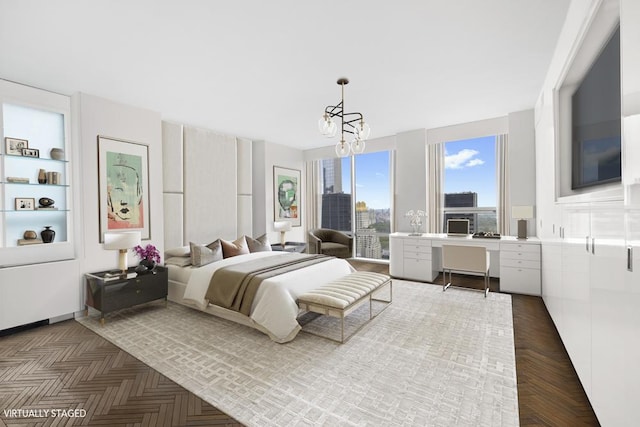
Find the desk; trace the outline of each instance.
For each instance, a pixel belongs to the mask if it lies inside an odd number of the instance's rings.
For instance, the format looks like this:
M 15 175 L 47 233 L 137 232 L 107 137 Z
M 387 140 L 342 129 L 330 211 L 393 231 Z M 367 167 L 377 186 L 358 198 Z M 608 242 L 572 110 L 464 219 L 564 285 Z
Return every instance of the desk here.
M 500 277 L 500 291 L 533 295 L 541 295 L 540 248 L 540 243 L 539 239 L 532 237 L 525 240 L 520 240 L 512 236 L 504 236 L 499 239 L 483 238 L 473 238 L 469 236 L 454 237 L 443 234 L 431 234 L 425 233 L 418 235 L 399 232 L 390 234 L 390 275 L 394 277 L 433 283 L 442 269 L 441 254 L 441 247 L 446 244 L 472 246 L 484 246 L 491 252 L 491 276 Z

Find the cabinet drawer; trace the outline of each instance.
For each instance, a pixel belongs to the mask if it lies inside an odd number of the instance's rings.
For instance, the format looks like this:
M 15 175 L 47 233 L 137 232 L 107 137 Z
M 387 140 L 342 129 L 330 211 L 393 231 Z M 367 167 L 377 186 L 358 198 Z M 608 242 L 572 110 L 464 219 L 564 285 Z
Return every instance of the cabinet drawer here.
M 512 243 L 500 243 L 500 251 L 517 252 L 535 252 L 540 253 L 540 245 L 536 244 Z
M 404 245 L 403 244 L 403 249 L 405 253 L 415 252 L 419 252 L 431 254 L 432 250 L 431 246 L 422 245 L 414 244 L 408 244 L 406 241 Z
M 404 245 L 405 247 L 410 246 L 418 246 L 431 247 L 431 241 L 427 239 L 403 239 Z
M 501 258 L 500 263 L 501 267 L 514 267 L 519 268 L 540 269 L 540 263 L 541 262 L 537 261 L 518 259 Z
M 500 257 L 501 263 L 510 260 L 519 260 L 534 261 L 539 263 L 541 258 L 540 252 L 522 252 L 500 251 Z
M 500 291 L 541 296 L 541 290 L 540 269 L 532 268 L 525 268 L 513 267 L 501 265 L 500 272 Z
M 421 281 L 431 281 L 432 268 L 431 261 L 430 257 L 428 260 L 414 259 L 404 259 L 404 278 L 416 280 Z
M 161 283 L 154 280 L 149 280 L 141 278 L 134 278 L 127 282 L 114 285 L 105 286 L 103 302 L 103 311 L 107 312 L 163 298 L 167 295 L 167 289 Z
M 415 250 L 409 251 L 405 250 L 404 254 L 404 258 L 406 259 L 417 260 L 429 261 L 430 262 L 432 257 L 430 252 L 425 252 L 413 251 Z

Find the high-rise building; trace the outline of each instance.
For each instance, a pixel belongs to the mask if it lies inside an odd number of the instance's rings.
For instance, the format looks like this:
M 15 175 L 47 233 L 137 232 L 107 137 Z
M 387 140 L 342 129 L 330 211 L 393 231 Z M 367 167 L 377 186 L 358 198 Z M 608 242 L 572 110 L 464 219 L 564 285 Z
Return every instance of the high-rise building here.
M 376 230 L 368 227 L 376 222 L 375 211 L 368 209 L 366 202 L 360 201 L 356 203 L 356 255 L 360 257 L 379 259 L 382 259 L 382 248 L 380 240 Z
M 325 159 L 321 161 L 322 166 L 323 188 L 323 194 L 332 193 L 342 193 L 342 158 L 335 158 L 333 159 Z
M 342 193 L 324 193 L 322 197 L 321 227 L 350 232 L 352 231 L 351 226 L 351 195 Z

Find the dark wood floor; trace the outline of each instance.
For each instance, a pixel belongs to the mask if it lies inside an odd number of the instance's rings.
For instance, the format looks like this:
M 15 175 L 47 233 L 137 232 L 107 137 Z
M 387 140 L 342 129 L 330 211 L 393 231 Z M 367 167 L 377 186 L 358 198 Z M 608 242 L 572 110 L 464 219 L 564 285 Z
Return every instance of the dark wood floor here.
M 241 425 L 236 421 L 74 321 L 64 322 L 21 332 L 0 338 L 0 427 L 18 425 L 40 426 L 59 425 L 154 426 L 164 425 L 197 426 Z M 598 422 L 541 298 L 512 294 L 516 363 L 520 417 L 521 426 L 599 426 Z M 83 418 L 15 418 L 5 415 L 4 410 L 21 409 L 80 409 L 88 411 Z M 482 289 L 482 280 L 477 277 L 456 275 L 454 284 Z M 388 273 L 388 265 L 353 261 L 355 269 Z M 499 291 L 499 282 L 492 279 L 491 291 Z

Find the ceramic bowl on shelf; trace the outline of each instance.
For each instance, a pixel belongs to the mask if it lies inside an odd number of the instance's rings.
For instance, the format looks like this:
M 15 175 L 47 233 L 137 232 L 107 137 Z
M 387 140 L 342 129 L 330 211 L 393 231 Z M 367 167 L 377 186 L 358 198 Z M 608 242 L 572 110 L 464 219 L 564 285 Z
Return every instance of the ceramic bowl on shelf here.
M 52 159 L 59 160 L 63 160 L 64 158 L 64 150 L 63 150 L 60 148 L 52 148 L 50 151 L 50 156 Z

